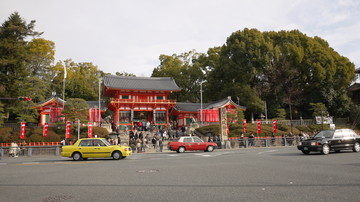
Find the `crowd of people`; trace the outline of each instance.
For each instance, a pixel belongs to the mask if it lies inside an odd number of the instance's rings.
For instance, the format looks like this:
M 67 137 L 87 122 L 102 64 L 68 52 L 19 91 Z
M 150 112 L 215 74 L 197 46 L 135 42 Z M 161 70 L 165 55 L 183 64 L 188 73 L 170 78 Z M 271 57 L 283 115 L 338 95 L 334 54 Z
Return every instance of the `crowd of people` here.
M 152 129 L 148 131 L 148 130 L 142 131 L 144 130 L 139 130 L 129 131 L 129 144 L 132 148 L 134 152 L 139 152 L 137 153 L 145 152 L 149 149 L 152 148 L 157 152 L 162 152 L 163 150 L 164 145 L 164 141 L 171 141 L 177 139 L 184 134 L 182 131 L 178 130 L 167 129 L 163 129 L 159 128 L 161 129 Z

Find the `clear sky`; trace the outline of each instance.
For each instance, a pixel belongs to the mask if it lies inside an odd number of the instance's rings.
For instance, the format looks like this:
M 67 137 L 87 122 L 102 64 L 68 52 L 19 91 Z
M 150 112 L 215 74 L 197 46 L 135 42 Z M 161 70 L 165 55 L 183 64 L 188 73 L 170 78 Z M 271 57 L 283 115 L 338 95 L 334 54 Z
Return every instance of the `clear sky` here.
M 166 55 L 179 54 L 192 50 L 205 53 L 209 48 L 223 45 L 232 32 L 246 28 L 255 28 L 261 31 L 274 31 L 298 29 L 309 36 L 318 36 L 329 42 L 330 46 L 342 55 L 349 58 L 359 69 L 360 65 L 360 0 L 354 0 L 0 0 L 0 22 L 2 23 L 8 18 L 10 14 L 16 11 L 28 22 L 36 20 L 35 30 L 43 32 L 42 38 L 55 42 L 56 48 L 56 61 L 70 59 L 76 62 L 91 62 L 99 67 L 102 71 L 110 73 L 121 72 L 133 73 L 139 76 L 151 76 L 153 69 L 159 65 L 159 57 L 162 53 Z

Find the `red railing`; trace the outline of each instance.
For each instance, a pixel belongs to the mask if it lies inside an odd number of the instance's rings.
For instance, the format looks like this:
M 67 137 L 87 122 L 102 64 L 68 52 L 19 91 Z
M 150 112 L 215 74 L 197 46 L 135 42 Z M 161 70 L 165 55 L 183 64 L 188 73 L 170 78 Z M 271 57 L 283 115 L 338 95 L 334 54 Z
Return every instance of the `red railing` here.
M 154 103 L 171 104 L 176 103 L 176 100 L 171 100 L 165 99 L 167 100 L 150 99 L 152 100 L 148 99 L 126 99 L 112 98 L 111 101 L 111 103 Z
M 61 142 L 30 142 L 28 143 L 17 143 L 19 147 L 20 146 L 56 146 L 61 145 Z M 0 146 L 3 147 L 10 147 L 11 145 L 11 143 L 0 143 Z

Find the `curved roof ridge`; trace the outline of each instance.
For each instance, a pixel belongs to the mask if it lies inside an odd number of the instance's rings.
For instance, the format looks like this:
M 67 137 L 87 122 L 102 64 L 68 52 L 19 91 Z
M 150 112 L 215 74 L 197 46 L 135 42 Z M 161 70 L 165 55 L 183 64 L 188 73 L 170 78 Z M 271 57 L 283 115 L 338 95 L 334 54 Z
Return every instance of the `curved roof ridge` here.
M 181 89 L 176 83 L 174 79 L 171 77 L 136 77 L 120 76 L 108 75 L 104 77 L 104 86 L 105 86 L 109 88 L 119 89 L 138 90 L 152 90 L 173 91 L 180 91 Z

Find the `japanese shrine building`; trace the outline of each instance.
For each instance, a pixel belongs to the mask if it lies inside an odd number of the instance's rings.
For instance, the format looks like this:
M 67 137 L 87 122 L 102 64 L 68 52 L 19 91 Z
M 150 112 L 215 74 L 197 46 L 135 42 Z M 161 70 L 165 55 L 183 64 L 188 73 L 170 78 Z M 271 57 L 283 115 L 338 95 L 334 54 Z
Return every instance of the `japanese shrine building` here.
M 38 126 L 42 126 L 46 123 L 52 124 L 60 121 L 64 121 L 64 117 L 62 114 L 62 112 L 64 108 L 64 104 L 66 104 L 66 101 L 65 101 L 57 96 L 58 95 L 53 95 L 53 96 L 49 98 L 42 102 L 38 103 L 35 107 L 38 111 L 40 115 Z M 99 117 L 99 101 L 86 101 L 89 106 L 88 116 L 88 120 L 96 125 L 100 122 L 102 122 L 101 114 Z M 106 111 L 105 102 L 101 100 L 100 105 L 100 113 L 102 114 Z
M 237 104 L 231 100 L 231 96 L 226 98 L 212 103 L 186 103 L 178 102 L 171 111 L 171 115 L 176 117 L 178 127 L 189 126 L 194 119 L 199 122 L 206 124 L 210 124 L 219 123 L 219 108 L 225 108 L 227 112 L 235 112 L 236 109 L 239 109 L 245 111 L 246 107 Z
M 108 75 L 103 78 L 104 92 L 104 96 L 111 97 L 107 108 L 113 111 L 113 120 L 116 125 L 120 126 L 121 129 L 127 126 L 130 130 L 135 122 L 148 121 L 156 125 L 163 125 L 165 126 L 169 124 L 169 109 L 176 105 L 176 101 L 168 99 L 169 95 L 173 92 L 181 90 L 172 78 L 168 77 L 129 77 Z

